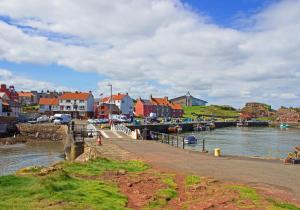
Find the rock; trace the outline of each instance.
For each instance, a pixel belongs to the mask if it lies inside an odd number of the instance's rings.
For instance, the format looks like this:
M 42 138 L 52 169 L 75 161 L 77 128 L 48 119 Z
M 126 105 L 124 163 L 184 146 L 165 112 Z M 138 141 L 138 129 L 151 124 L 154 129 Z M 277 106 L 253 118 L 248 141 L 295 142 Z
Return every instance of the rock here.
M 117 171 L 117 175 L 126 175 L 127 172 L 125 172 L 127 171 L 122 169 Z

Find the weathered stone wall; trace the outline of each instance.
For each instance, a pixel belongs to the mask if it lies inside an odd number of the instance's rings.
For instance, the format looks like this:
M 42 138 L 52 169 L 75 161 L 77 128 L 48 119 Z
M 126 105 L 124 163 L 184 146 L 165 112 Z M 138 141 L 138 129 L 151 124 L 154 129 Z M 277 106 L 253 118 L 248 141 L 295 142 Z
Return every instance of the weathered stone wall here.
M 20 133 L 20 136 L 26 138 L 26 139 L 30 138 L 32 140 L 43 140 L 60 141 L 65 140 L 67 137 L 67 129 L 68 129 L 66 125 L 43 124 L 29 124 L 26 123 L 22 124 L 18 124 L 17 126 Z

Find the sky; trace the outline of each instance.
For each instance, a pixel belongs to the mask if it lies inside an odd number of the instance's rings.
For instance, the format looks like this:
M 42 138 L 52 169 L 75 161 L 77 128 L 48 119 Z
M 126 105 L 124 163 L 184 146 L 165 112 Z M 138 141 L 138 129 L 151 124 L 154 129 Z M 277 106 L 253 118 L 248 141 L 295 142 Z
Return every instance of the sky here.
M 270 104 L 274 107 L 287 106 L 300 107 L 300 0 L 126 0 L 43 0 L 0 0 L 0 83 L 14 84 L 17 90 L 40 90 L 93 91 L 97 98 L 100 93 L 109 94 L 109 82 L 113 85 L 113 92 L 128 92 L 133 98 L 140 97 L 148 98 L 150 94 L 157 97 L 169 96 L 169 98 L 183 95 L 189 91 L 194 96 L 205 100 L 212 104 L 221 104 L 241 107 L 247 102 L 257 101 Z

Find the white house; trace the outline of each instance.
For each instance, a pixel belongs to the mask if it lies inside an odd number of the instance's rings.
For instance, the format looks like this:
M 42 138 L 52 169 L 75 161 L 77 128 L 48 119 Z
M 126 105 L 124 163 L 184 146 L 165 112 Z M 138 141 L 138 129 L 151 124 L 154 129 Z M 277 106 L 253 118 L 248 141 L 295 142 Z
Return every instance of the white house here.
M 80 117 L 93 117 L 94 111 L 94 98 L 91 92 L 86 93 L 80 92 L 70 93 L 72 92 L 66 92 L 68 93 L 64 93 L 58 98 L 59 102 L 59 112 L 62 113 L 66 113 L 71 114 L 71 116 L 75 118 Z
M 40 98 L 39 103 L 39 112 L 41 113 L 50 112 L 54 112 L 59 111 L 59 100 L 56 98 Z
M 119 108 L 120 112 L 120 114 L 131 116 L 133 116 L 133 110 L 134 104 L 132 98 L 127 94 L 123 94 L 119 93 L 115 95 L 112 95 L 112 100 L 111 97 L 106 97 L 102 99 L 101 100 L 102 103 L 110 103 L 114 104 Z
M 4 116 L 19 117 L 19 115 L 21 112 L 21 106 L 19 102 L 14 100 L 11 100 L 8 95 L 4 92 L 0 92 L 0 98 L 2 102 L 1 103 L 1 115 Z

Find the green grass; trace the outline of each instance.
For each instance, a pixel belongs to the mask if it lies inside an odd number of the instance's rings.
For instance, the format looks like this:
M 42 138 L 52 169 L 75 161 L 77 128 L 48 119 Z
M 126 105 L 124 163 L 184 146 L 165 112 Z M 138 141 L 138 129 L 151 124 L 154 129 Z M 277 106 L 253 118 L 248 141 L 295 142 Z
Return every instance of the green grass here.
M 294 205 L 282 202 L 279 202 L 272 199 L 268 199 L 268 200 L 272 205 L 266 209 L 269 210 L 300 210 L 300 208 L 299 208 Z
M 193 175 L 188 175 L 190 176 L 186 176 L 185 179 L 185 184 L 187 187 L 199 184 L 201 182 L 201 178 L 199 176 Z
M 177 183 L 175 182 L 173 177 L 166 177 L 162 179 L 163 184 L 164 183 L 169 187 L 175 189 L 177 188 Z
M 148 207 L 144 208 L 145 209 L 161 209 L 168 204 L 168 202 L 177 196 L 178 194 L 176 190 L 172 188 L 165 188 L 167 189 L 162 189 L 157 192 L 155 196 L 154 200 L 149 203 Z
M 238 191 L 240 195 L 240 199 L 243 200 L 250 200 L 254 203 L 257 203 L 261 201 L 261 198 L 257 193 L 255 189 L 249 187 L 243 186 L 233 185 L 235 186 L 227 186 L 228 189 L 232 189 Z
M 239 116 L 239 114 L 236 110 L 232 110 L 232 109 L 225 106 L 209 105 L 211 106 L 195 106 L 189 107 L 187 106 L 183 107 L 184 111 L 184 117 L 191 118 L 197 118 L 191 113 L 195 113 L 201 115 L 210 115 L 226 117 L 234 117 Z
M 121 170 L 119 169 L 125 170 L 129 172 L 137 172 L 144 171 L 150 168 L 149 165 L 146 164 L 141 161 L 135 160 L 127 161 L 123 162 L 105 159 L 95 159 L 84 164 L 78 163 L 73 163 L 65 162 L 63 166 L 64 170 L 65 170 L 69 173 L 90 176 L 99 175 L 106 171 L 108 171 Z
M 115 184 L 102 181 L 92 178 L 79 178 L 78 175 L 99 175 L 105 171 L 110 170 L 118 170 L 122 169 L 131 172 L 136 172 L 143 171 L 149 168 L 149 166 L 139 161 L 125 161 L 127 162 L 112 161 L 104 159 L 97 159 L 86 164 L 70 163 L 64 163 L 60 165 L 64 168 L 45 176 L 39 176 L 34 173 L 32 175 L 22 176 L 11 175 L 0 177 L 0 210 L 7 210 L 20 209 L 24 210 L 35 209 L 98 209 L 106 210 L 115 209 L 126 209 L 127 198 L 119 192 L 118 188 Z

